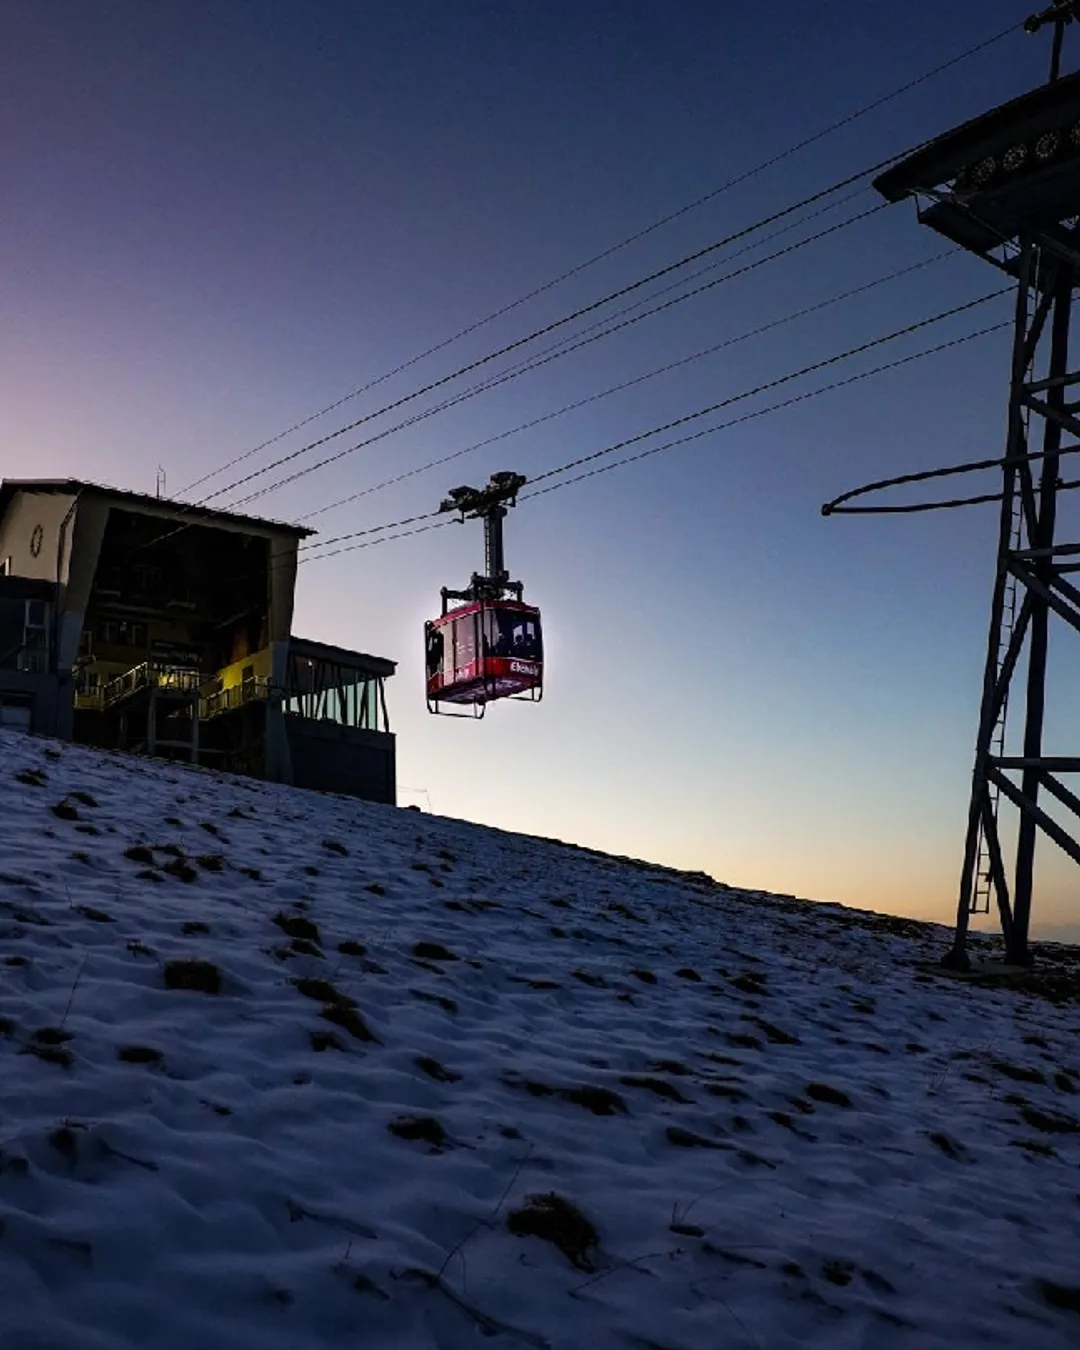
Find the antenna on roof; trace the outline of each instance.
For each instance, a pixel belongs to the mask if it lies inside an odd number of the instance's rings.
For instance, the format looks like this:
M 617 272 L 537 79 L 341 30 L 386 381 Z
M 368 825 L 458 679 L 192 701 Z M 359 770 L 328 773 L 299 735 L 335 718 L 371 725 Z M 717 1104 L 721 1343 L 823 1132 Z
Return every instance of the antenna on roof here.
M 166 472 L 163 466 L 159 465 L 157 469 L 156 482 L 156 496 L 159 500 L 164 497 L 166 492 Z

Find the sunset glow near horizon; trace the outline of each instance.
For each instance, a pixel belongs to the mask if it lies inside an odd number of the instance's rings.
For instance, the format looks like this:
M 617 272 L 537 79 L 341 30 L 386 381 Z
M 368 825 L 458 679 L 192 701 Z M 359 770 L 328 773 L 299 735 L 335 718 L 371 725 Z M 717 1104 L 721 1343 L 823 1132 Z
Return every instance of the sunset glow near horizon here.
M 1015 22 L 1016 34 L 528 301 L 194 490 L 195 500 L 609 293 L 1040 82 L 1049 44 L 1018 31 L 1027 11 L 1010 0 L 884 9 L 842 0 L 825 10 L 782 0 L 762 17 L 694 0 L 679 5 L 410 0 L 359 7 L 340 1 L 57 4 L 5 7 L 1 61 L 5 104 L 4 325 L 0 342 L 3 477 L 74 476 L 152 493 L 160 466 L 169 494 L 820 129 Z M 399 661 L 389 692 L 402 804 L 697 870 L 734 884 L 952 922 L 960 866 L 996 539 L 993 507 L 892 520 L 821 519 L 820 503 L 863 480 L 1002 452 L 1010 336 L 1005 330 L 520 504 L 507 519 L 507 566 L 544 613 L 548 684 L 540 706 L 495 706 L 481 723 L 428 717 L 423 700 L 422 621 L 438 612 L 440 586 L 462 586 L 483 561 L 480 524 L 455 525 L 301 566 L 294 630 Z M 511 468 L 531 477 L 998 288 L 998 274 L 961 253 L 931 262 L 943 242 L 897 206 L 392 435 L 237 509 L 312 523 L 325 538 L 435 510 L 449 488 Z M 334 509 L 323 506 L 926 259 L 924 267 Z M 1011 317 L 1006 297 L 777 391 L 780 400 Z M 1080 927 L 1074 865 L 1041 842 L 1033 934 Z M 428 408 L 519 358 L 516 354 L 366 424 L 279 471 L 288 474 Z M 869 189 L 734 261 L 736 243 L 706 280 L 878 204 Z M 278 478 L 272 473 L 211 500 L 226 508 Z M 732 408 L 732 418 L 770 402 L 766 394 Z

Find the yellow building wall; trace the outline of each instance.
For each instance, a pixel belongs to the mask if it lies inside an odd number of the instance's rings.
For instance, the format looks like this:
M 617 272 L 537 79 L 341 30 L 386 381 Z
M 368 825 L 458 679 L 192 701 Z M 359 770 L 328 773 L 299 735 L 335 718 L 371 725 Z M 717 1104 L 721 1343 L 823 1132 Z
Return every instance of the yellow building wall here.
M 270 680 L 272 673 L 272 649 L 268 646 L 260 651 L 231 664 L 218 671 L 217 676 L 223 691 L 242 684 L 244 671 L 253 667 L 255 679 Z

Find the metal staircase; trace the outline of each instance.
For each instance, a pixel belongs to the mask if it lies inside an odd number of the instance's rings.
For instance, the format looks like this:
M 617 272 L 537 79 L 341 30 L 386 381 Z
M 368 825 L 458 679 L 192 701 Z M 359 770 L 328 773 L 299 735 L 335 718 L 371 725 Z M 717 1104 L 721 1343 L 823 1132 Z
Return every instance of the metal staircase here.
M 990 914 L 993 889 L 989 849 L 984 826 L 980 822 L 974 875 L 969 912 L 974 915 Z M 1006 578 L 1003 600 L 1002 619 L 997 646 L 997 670 L 999 674 L 1015 628 L 1018 584 L 1015 575 L 1010 572 Z M 990 755 L 997 759 L 1004 755 L 1009 698 L 1007 689 L 990 739 Z M 1015 552 L 1021 547 L 1023 523 L 1022 498 L 1017 491 L 1013 496 L 1010 535 L 1010 550 Z M 996 828 L 998 821 L 1000 788 L 992 781 L 989 785 L 991 812 Z M 1030 413 L 1025 421 L 1030 421 Z

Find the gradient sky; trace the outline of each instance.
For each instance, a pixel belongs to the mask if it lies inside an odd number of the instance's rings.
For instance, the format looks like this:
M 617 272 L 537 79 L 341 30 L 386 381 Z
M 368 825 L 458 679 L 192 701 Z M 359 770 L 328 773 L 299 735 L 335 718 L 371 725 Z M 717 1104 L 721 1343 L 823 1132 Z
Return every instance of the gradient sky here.
M 160 464 L 171 492 L 808 135 L 1027 15 L 1013 0 L 894 6 L 778 0 L 766 9 L 694 0 L 370 0 L 1 0 L 2 146 L 0 412 L 4 476 L 71 474 L 152 492 Z M 541 707 L 501 705 L 480 724 L 428 717 L 422 699 L 421 621 L 482 562 L 480 526 L 439 530 L 302 567 L 295 629 L 303 635 L 379 652 L 401 662 L 390 692 L 403 803 L 707 871 L 729 882 L 948 920 L 955 904 L 996 533 L 993 510 L 879 521 L 821 519 L 820 502 L 865 479 L 1001 451 L 1009 336 L 1005 332 L 521 505 L 508 521 L 508 565 L 546 615 L 548 689 Z M 547 412 L 941 251 L 942 243 L 899 206 L 265 495 L 245 509 L 291 519 Z M 1044 77 L 1049 40 L 1017 34 L 567 281 L 196 490 L 198 497 L 602 295 L 1029 87 Z M 448 488 L 508 467 L 531 475 L 996 288 L 993 270 L 959 255 L 316 518 L 328 536 L 434 509 Z M 1036 915 L 1043 926 L 1077 921 L 1075 873 L 1043 842 Z M 1008 317 L 1003 299 L 836 369 L 838 377 Z M 876 204 L 868 190 L 815 222 L 805 234 Z M 398 419 L 383 417 L 327 449 L 343 448 Z

